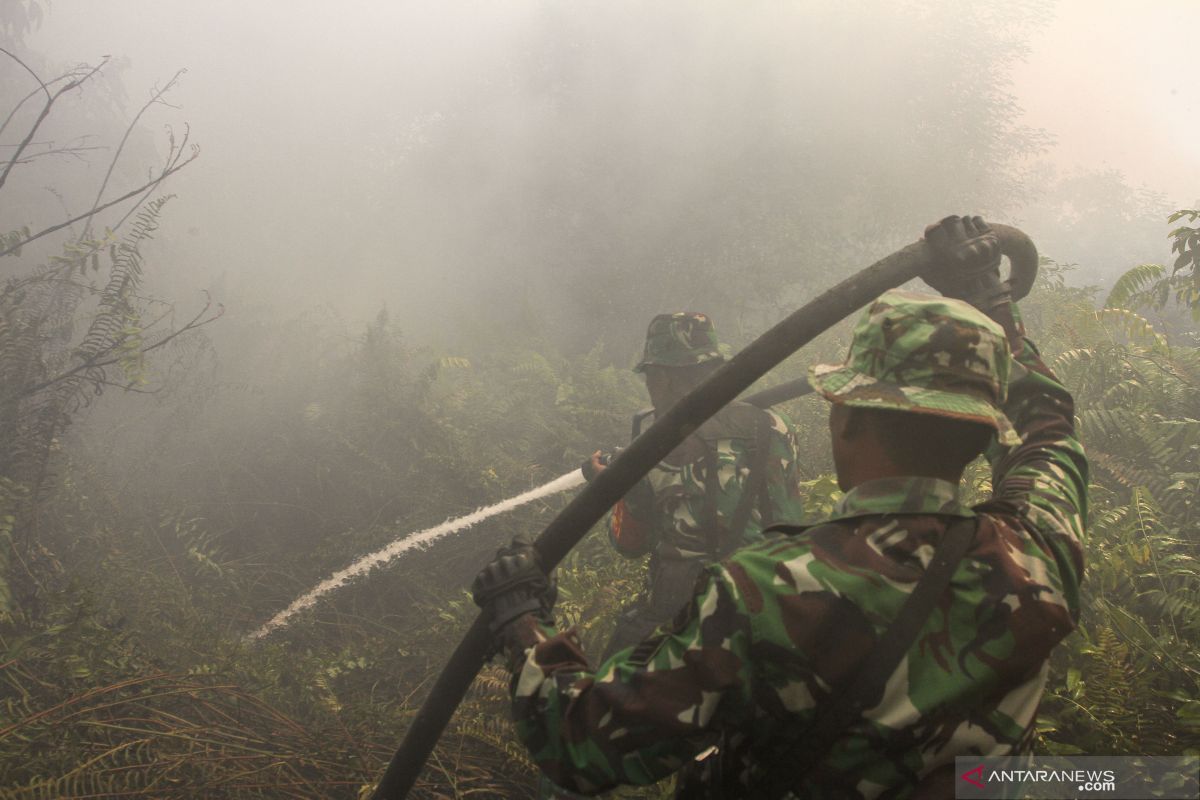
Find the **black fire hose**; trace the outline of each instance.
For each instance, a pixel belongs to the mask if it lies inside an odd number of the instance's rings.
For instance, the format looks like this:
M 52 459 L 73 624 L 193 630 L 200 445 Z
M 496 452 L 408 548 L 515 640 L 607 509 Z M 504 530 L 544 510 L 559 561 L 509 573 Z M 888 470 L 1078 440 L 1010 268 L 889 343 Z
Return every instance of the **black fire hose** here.
M 549 570 L 556 566 L 597 521 L 643 477 L 698 427 L 776 365 L 831 326 L 890 289 L 907 282 L 932 266 L 932 257 L 923 239 L 882 259 L 815 298 L 754 341 L 683 398 L 623 451 L 559 513 L 534 542 L 542 563 Z M 483 615 L 478 616 L 434 684 L 372 796 L 372 800 L 399 800 L 408 794 L 426 760 L 484 662 L 492 640 Z M 1022 232 L 1006 225 L 991 224 L 1011 265 L 1010 283 L 1015 299 L 1025 296 L 1033 284 L 1039 262 L 1035 245 Z
M 785 382 L 753 394 L 737 398 L 742 402 L 764 409 L 807 395 L 813 391 L 812 387 L 807 378 L 802 377 Z M 653 418 L 655 412 L 653 408 L 647 408 L 633 414 L 630 440 L 636 439 L 641 433 L 646 421 Z

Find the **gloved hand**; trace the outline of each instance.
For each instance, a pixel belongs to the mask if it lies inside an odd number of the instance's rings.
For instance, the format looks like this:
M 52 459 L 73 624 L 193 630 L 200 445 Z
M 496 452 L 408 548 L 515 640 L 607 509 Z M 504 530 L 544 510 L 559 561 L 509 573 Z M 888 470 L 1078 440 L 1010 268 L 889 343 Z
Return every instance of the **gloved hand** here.
M 998 237 L 980 217 L 950 216 L 925 229 L 925 239 L 935 257 L 935 265 L 921 275 L 925 282 L 945 296 L 963 300 L 987 313 L 1011 300 L 1010 286 L 1000 276 L 1001 252 Z
M 486 613 L 492 635 L 498 637 L 507 625 L 526 613 L 534 613 L 544 620 L 549 621 L 550 613 L 557 596 L 556 582 L 543 571 L 531 541 L 527 536 L 517 535 L 511 545 L 499 549 L 495 559 L 479 572 L 472 584 L 473 600 Z
M 581 471 L 586 481 L 590 482 L 598 476 L 621 451 L 621 448 L 617 448 L 611 453 L 599 450 L 595 451 L 592 455 L 581 464 Z

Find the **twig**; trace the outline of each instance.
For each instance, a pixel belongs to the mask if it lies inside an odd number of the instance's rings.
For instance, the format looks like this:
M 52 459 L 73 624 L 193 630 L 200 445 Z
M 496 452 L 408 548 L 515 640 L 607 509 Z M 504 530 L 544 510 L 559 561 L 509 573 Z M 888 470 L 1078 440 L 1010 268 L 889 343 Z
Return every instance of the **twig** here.
M 68 707 L 88 700 L 95 697 L 133 686 L 172 677 L 165 673 L 160 673 L 140 676 L 103 687 L 94 688 L 73 696 L 53 706 L 32 714 L 11 724 L 0 730 L 0 741 L 15 730 L 28 725 L 40 719 L 64 710 Z
M 95 146 L 67 146 L 54 148 L 30 153 L 15 163 L 22 164 L 26 164 L 31 163 L 38 158 L 51 155 L 62 155 L 71 156 L 81 161 L 85 161 L 81 153 L 94 150 L 103 150 L 107 148 L 97 145 Z
M 49 114 L 54 104 L 61 95 L 81 85 L 106 65 L 108 58 L 79 78 L 73 79 L 51 96 L 47 90 L 48 100 L 24 139 L 0 176 L 0 189 L 4 186 L 9 174 L 19 159 L 24 150 L 32 140 L 40 126 Z
M 155 395 L 161 393 L 163 386 L 151 390 L 135 388 L 131 382 L 127 384 L 110 381 L 104 379 L 90 378 L 89 381 L 97 385 L 119 388 L 126 392 L 147 395 Z
M 190 127 L 185 121 L 183 138 L 176 146 L 173 129 L 167 126 L 170 148 L 164 164 L 164 170 L 174 166 L 181 158 L 190 136 Z M 130 216 L 141 207 L 146 200 L 157 188 L 157 184 L 146 189 L 141 198 L 134 204 L 128 210 L 110 229 L 115 232 L 120 229 Z M 194 153 L 199 151 L 193 147 Z
M 131 191 L 90 211 L 75 217 L 64 222 L 50 227 L 28 237 L 0 252 L 0 257 L 11 254 L 29 243 L 107 209 L 158 185 L 166 178 L 175 173 L 196 159 L 199 154 L 199 148 L 193 147 L 192 155 L 182 162 L 178 162 L 154 179 Z
M 6 129 L 16 114 L 25 103 L 37 95 L 39 90 L 35 89 L 24 97 L 13 106 L 2 124 L 0 124 L 0 135 Z M 63 78 L 52 80 L 50 85 L 62 79 Z
M 153 105 L 160 102 L 161 97 L 173 87 L 181 76 L 186 73 L 186 69 L 179 69 L 162 89 L 158 89 L 153 92 L 149 101 L 145 103 L 133 118 L 127 127 L 119 144 L 111 160 L 107 171 L 100 185 L 93 203 L 91 213 L 95 214 L 116 165 L 131 134 L 146 111 Z M 78 241 L 82 241 L 91 232 L 91 220 L 90 217 Z
M 0 47 L 0 51 L 14 60 L 30 74 L 39 85 L 42 90 L 46 95 L 48 101 L 52 99 L 46 83 L 20 58 L 5 48 Z
M 87 370 L 100 369 L 117 363 L 124 358 L 120 356 L 105 360 L 97 360 L 98 357 L 112 351 L 113 347 L 110 347 L 73 368 L 22 391 L 17 397 L 27 397 Z M 224 313 L 224 305 L 219 303 L 216 313 L 206 319 L 202 319 L 213 305 L 210 298 L 199 313 L 183 327 L 167 335 L 155 343 L 138 350 L 138 356 L 162 347 L 184 333 L 211 323 L 220 318 Z

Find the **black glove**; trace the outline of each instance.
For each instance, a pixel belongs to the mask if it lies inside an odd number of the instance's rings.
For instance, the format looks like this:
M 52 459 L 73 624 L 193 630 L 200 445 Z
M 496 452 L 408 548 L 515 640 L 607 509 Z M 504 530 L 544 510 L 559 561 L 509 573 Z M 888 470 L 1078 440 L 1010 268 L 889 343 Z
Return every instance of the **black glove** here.
M 925 238 L 934 256 L 934 265 L 921 276 L 925 282 L 945 296 L 963 300 L 987 313 L 1011 300 L 1011 292 L 1008 282 L 1001 280 L 999 268 L 1001 257 L 999 240 L 989 226 L 979 217 L 966 217 L 950 216 L 925 229 Z
M 612 452 L 607 452 L 597 451 L 597 455 L 590 456 L 581 463 L 581 471 L 585 480 L 589 482 L 593 481 L 603 469 L 607 467 L 616 456 L 620 454 L 622 448 L 617 448 Z M 599 463 L 599 470 L 596 465 L 597 460 Z
M 516 536 L 511 545 L 499 549 L 495 559 L 478 573 L 472 584 L 473 601 L 486 613 L 492 635 L 497 636 L 510 623 L 526 613 L 537 613 L 541 619 L 548 621 L 557 595 L 556 583 L 542 569 L 536 552 L 527 536 Z

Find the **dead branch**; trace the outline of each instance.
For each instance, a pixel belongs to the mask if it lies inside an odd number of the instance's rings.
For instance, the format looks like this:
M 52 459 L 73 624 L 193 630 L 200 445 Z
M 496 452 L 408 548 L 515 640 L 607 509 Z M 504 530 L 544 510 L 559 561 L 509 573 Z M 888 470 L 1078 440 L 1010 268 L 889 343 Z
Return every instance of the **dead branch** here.
M 20 58 L 5 48 L 0 48 L 0 51 L 7 55 L 15 61 L 29 73 L 39 85 L 42 90 L 46 95 L 48 102 L 51 98 L 47 84 L 37 75 L 35 71 L 31 68 Z
M 190 156 L 185 160 L 177 160 L 157 177 L 138 187 L 98 207 L 27 237 L 0 252 L 0 258 L 18 251 L 27 244 L 62 229 L 96 214 L 144 192 L 152 191 L 165 179 L 186 166 L 197 158 L 199 154 L 199 148 L 193 145 Z
M 28 164 L 39 158 L 52 155 L 69 156 L 81 161 L 85 160 L 81 154 L 86 152 L 108 149 L 101 145 L 70 145 L 56 146 L 56 142 L 39 142 L 31 143 L 30 148 L 37 147 L 45 147 L 45 149 L 27 152 L 16 164 Z M 12 147 L 16 145 L 0 145 L 0 147 Z
M 161 98 L 172 89 L 182 75 L 186 73 L 187 69 L 180 69 L 175 74 L 162 88 L 153 90 L 150 98 L 139 110 L 127 127 L 113 156 L 93 202 L 91 213 L 80 237 L 78 242 L 82 242 L 90 234 L 92 221 L 117 163 L 131 134 L 138 124 L 144 113 L 152 106 L 158 104 L 164 104 Z
M 117 363 L 128 356 L 105 357 L 122 344 L 116 342 L 103 350 L 85 359 L 82 363 L 54 377 L 23 390 L 14 397 L 19 398 L 27 397 L 84 372 L 102 369 Z M 136 355 L 142 355 L 162 347 L 183 334 L 214 322 L 224 314 L 224 304 L 218 303 L 214 312 L 205 319 L 213 305 L 211 298 L 205 290 L 206 303 L 199 313 L 184 326 L 172 332 L 153 344 L 139 349 Z
M 107 63 L 107 57 L 98 65 L 79 77 L 71 79 L 62 87 L 52 94 L 41 80 L 34 75 L 35 79 L 46 89 L 47 100 L 42 110 L 12 157 L 8 162 L 0 176 L 0 188 L 3 188 L 8 176 L 25 149 L 33 139 L 42 122 L 47 118 L 55 102 L 65 93 L 81 85 L 102 69 Z M 23 65 L 25 64 L 6 50 L 3 52 L 16 60 Z
M 190 127 L 185 121 L 184 126 L 184 132 L 182 140 L 177 144 L 175 140 L 174 131 L 168 124 L 167 128 L 169 147 L 168 154 L 164 162 L 164 170 L 170 167 L 180 159 L 190 137 Z M 119 230 L 132 214 L 136 212 L 157 188 L 157 184 L 146 189 L 145 193 L 126 212 L 111 228 L 112 231 Z M 193 151 L 198 153 L 198 149 L 193 146 Z

